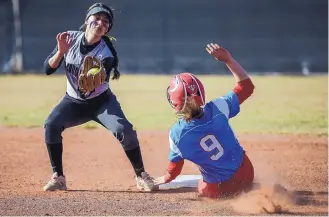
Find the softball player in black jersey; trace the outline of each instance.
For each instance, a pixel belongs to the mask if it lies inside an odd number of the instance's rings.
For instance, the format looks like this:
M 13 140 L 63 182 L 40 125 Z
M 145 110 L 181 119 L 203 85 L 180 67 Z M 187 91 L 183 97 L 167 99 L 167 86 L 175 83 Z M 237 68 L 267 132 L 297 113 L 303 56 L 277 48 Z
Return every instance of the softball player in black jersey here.
M 67 190 L 65 177 L 63 172 L 62 155 L 63 151 L 62 132 L 67 128 L 79 125 L 87 122 L 93 120 L 100 124 L 112 132 L 124 148 L 125 152 L 133 167 L 136 175 L 137 188 L 141 190 L 150 191 L 154 189 L 154 184 L 152 178 L 145 172 L 137 134 L 132 125 L 125 116 L 116 97 L 111 91 L 109 87 L 110 74 L 113 71 L 112 79 L 119 79 L 120 75 L 118 68 L 118 57 L 110 39 L 106 35 L 111 29 L 113 25 L 113 13 L 111 8 L 101 3 L 95 3 L 88 9 L 84 25 L 82 26 L 83 31 L 70 31 L 59 33 L 56 38 L 57 40 L 57 46 L 53 51 L 46 59 L 44 65 L 44 69 L 47 75 L 54 73 L 59 66 L 63 63 L 65 68 L 67 83 L 67 90 L 65 95 L 61 102 L 54 108 L 46 120 L 44 125 L 45 133 L 45 140 L 53 172 L 51 179 L 44 187 L 44 191 L 57 190 Z M 79 90 L 78 83 L 78 79 L 83 59 L 87 55 L 93 56 L 99 58 L 102 62 L 107 74 L 106 81 L 93 91 L 86 95 Z

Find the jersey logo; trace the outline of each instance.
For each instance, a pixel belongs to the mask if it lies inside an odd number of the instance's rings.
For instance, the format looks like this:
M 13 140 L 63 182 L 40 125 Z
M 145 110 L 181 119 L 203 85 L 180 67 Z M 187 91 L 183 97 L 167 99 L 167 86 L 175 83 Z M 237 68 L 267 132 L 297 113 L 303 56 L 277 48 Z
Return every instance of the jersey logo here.
M 191 90 L 193 94 L 195 92 L 196 86 L 194 84 L 190 84 L 186 86 L 188 87 L 187 88 Z

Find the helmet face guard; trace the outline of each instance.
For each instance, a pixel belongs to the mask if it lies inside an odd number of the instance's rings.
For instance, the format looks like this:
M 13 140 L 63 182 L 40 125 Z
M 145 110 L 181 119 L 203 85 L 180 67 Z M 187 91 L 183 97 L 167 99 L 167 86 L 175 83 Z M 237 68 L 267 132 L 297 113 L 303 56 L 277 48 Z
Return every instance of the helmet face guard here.
M 169 90 L 170 86 L 168 86 L 166 92 L 167 99 L 171 107 L 174 108 L 174 104 L 173 106 L 171 99 L 170 101 L 170 97 Z
M 177 111 L 181 111 L 185 108 L 187 100 L 187 98 L 191 96 L 195 99 L 196 103 L 200 106 L 203 106 L 205 103 L 205 96 L 204 87 L 200 80 L 190 73 L 181 73 L 177 75 L 172 79 L 172 80 L 166 91 L 167 99 L 172 108 Z

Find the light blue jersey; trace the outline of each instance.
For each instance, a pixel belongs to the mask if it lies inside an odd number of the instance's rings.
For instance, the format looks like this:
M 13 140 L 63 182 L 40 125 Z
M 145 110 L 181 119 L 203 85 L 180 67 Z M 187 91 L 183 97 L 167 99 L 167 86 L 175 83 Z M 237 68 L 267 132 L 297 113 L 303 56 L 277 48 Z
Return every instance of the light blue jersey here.
M 243 149 L 240 145 L 229 123 L 229 119 L 237 115 L 240 110 L 240 104 L 237 95 L 232 91 L 226 95 L 216 99 L 208 103 L 204 106 L 204 115 L 199 119 L 194 119 L 190 122 L 180 119 L 171 129 L 169 135 L 170 148 L 169 161 L 173 162 L 177 162 L 183 159 L 189 160 L 198 166 L 204 180 L 209 183 L 219 183 L 230 179 L 241 165 L 243 157 Z

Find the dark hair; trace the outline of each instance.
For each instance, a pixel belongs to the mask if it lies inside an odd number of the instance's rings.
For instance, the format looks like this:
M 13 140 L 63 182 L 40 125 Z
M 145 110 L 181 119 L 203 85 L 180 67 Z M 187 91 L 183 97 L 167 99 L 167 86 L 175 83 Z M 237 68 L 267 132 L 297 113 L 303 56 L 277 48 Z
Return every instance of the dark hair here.
M 114 58 L 113 67 L 113 73 L 112 80 L 116 79 L 117 81 L 120 77 L 120 73 L 118 69 L 119 59 L 117 55 L 116 49 L 114 47 L 112 41 L 115 38 L 105 35 L 101 37 L 103 39 L 110 50 Z M 95 3 L 88 8 L 86 17 L 87 15 L 88 17 L 88 12 L 92 9 L 96 7 L 100 7 L 104 8 L 110 12 L 110 25 L 108 31 L 108 33 L 111 29 L 113 25 L 114 19 L 113 9 L 110 7 L 102 3 Z M 85 24 L 81 26 L 80 30 L 85 30 L 86 26 Z M 86 19 L 88 18 L 87 16 Z
M 116 79 L 117 81 L 120 77 L 120 73 L 118 69 L 119 59 L 117 55 L 116 49 L 114 47 L 112 41 L 113 39 L 114 38 L 106 35 L 105 34 L 102 38 L 105 42 L 108 47 L 113 55 L 114 59 L 113 64 L 113 73 L 114 73 L 112 77 L 112 80 Z

